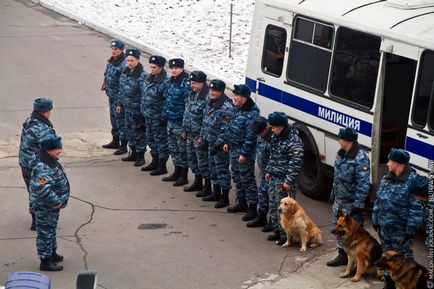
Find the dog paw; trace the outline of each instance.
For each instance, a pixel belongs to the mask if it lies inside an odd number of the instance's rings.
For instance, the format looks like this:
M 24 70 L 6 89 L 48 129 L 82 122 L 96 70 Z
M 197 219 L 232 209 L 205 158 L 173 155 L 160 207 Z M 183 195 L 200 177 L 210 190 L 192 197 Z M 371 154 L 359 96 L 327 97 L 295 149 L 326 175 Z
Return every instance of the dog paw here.
M 353 277 L 349 280 L 352 282 L 358 282 L 360 278 L 361 277 Z
M 340 274 L 340 278 L 345 278 L 349 276 L 349 272 L 344 272 Z
M 319 244 L 311 243 L 313 244 L 309 244 L 310 249 L 311 248 L 314 248 L 319 246 Z
M 291 244 L 287 242 L 283 244 L 282 247 L 289 247 L 290 245 Z
M 301 247 L 300 250 L 300 252 L 305 252 L 306 251 L 306 247 Z

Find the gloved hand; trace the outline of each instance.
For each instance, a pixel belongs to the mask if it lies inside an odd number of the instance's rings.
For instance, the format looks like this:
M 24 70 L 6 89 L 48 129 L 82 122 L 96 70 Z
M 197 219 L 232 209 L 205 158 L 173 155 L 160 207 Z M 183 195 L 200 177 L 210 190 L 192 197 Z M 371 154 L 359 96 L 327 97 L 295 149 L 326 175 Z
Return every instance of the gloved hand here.
M 222 145 L 213 145 L 215 146 L 211 147 L 210 151 L 210 155 L 214 156 L 217 155 L 218 151 L 222 149 Z
M 162 118 L 161 118 L 159 122 L 159 125 L 162 126 L 167 126 L 167 120 Z

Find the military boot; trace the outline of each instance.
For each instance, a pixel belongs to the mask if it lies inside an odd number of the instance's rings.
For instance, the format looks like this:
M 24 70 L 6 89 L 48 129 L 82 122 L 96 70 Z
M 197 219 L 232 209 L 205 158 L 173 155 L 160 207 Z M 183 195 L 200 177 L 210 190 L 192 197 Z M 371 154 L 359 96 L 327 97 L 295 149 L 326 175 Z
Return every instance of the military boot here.
M 63 270 L 63 266 L 61 265 L 57 265 L 57 264 L 53 262 L 48 258 L 49 259 L 41 259 L 40 267 L 40 271 L 61 271 Z
M 167 169 L 166 164 L 167 160 L 159 160 L 158 165 L 158 167 L 151 172 L 150 175 L 155 176 L 165 174 L 167 173 Z
M 228 198 L 229 193 L 229 189 L 222 189 L 222 196 L 219 202 L 218 202 L 213 206 L 216 208 L 223 208 L 229 205 L 229 196 Z
M 180 169 L 182 169 L 178 166 L 175 166 L 174 168 L 174 172 L 170 175 L 162 178 L 162 181 L 166 182 L 170 182 L 178 180 L 177 179 L 180 175 Z
M 152 156 L 152 160 L 150 164 L 146 166 L 141 168 L 142 171 L 152 171 L 158 168 L 158 159 L 156 157 Z
M 246 214 L 242 217 L 242 221 L 250 221 L 254 220 L 257 216 L 257 204 L 249 204 L 248 207 Z
M 395 283 L 391 278 L 390 276 L 385 276 L 384 282 L 384 286 L 383 289 L 396 289 Z
M 196 197 L 204 197 L 210 195 L 212 193 L 211 184 L 211 180 L 209 179 L 205 179 L 205 183 L 201 191 L 196 194 Z
M 135 147 L 130 147 L 130 151 L 131 150 L 129 155 L 125 157 L 124 157 L 120 160 L 124 161 L 135 162 L 137 158 L 137 153 Z
M 264 232 L 271 232 L 273 229 L 272 225 L 271 216 L 270 216 L 267 223 L 262 229 L 261 231 Z
M 32 220 L 30 230 L 32 231 L 36 231 L 35 215 L 34 213 L 31 213 Z
M 195 177 L 195 179 L 192 185 L 188 187 L 185 187 L 184 190 L 185 192 L 200 191 L 201 191 L 203 187 L 202 180 L 202 176 L 200 174 L 196 174 Z
M 186 184 L 188 184 L 188 167 L 180 167 L 180 172 L 179 177 L 178 177 L 173 185 L 174 186 L 182 186 Z
M 334 259 L 330 261 L 327 262 L 327 266 L 334 267 L 338 266 L 347 265 L 348 261 L 347 255 L 343 248 L 339 248 L 338 251 L 338 256 Z
M 261 209 L 258 209 L 257 216 L 254 220 L 251 221 L 246 224 L 247 227 L 262 227 L 266 225 L 267 223 L 267 213 L 262 211 Z
M 58 255 L 55 250 L 49 259 L 52 263 L 56 263 L 61 262 L 65 259 L 64 258 L 62 255 Z
M 119 138 L 113 136 L 112 141 L 110 143 L 102 145 L 102 148 L 111 149 L 118 149 L 119 147 Z
M 127 142 L 126 140 L 122 140 L 121 139 L 120 144 L 119 148 L 112 154 L 117 155 L 121 155 L 127 153 L 128 149 L 127 148 Z
M 286 243 L 287 239 L 287 237 L 283 237 L 281 236 L 275 243 L 276 245 L 281 246 Z
M 220 201 L 221 197 L 221 187 L 216 185 L 214 187 L 214 191 L 209 195 L 201 199 L 204 201 L 207 202 L 216 202 Z
M 144 153 L 146 152 L 139 152 L 141 153 L 137 153 L 137 157 L 135 162 L 134 165 L 136 167 L 137 167 L 141 166 L 145 164 Z
M 267 238 L 268 241 L 275 241 L 280 240 L 280 231 L 278 230 L 276 230 L 272 233 L 274 234 L 269 235 Z
M 237 203 L 233 206 L 228 208 L 227 211 L 229 213 L 243 212 L 247 212 L 248 206 L 245 198 L 237 198 Z

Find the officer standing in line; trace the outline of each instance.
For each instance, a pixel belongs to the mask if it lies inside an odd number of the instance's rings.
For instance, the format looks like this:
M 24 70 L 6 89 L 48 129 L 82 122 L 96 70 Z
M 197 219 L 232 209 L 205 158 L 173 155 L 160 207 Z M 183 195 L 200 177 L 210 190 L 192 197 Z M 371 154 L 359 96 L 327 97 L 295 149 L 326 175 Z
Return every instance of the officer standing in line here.
M 190 92 L 184 115 L 183 122 L 184 133 L 183 133 L 182 137 L 187 140 L 187 148 L 188 164 L 195 176 L 195 180 L 191 186 L 184 188 L 184 191 L 188 192 L 193 191 L 200 191 L 195 195 L 198 197 L 203 197 L 211 194 L 211 184 L 209 168 L 208 153 L 208 148 L 206 142 L 199 142 L 200 134 L 203 124 L 206 108 L 207 107 L 209 88 L 206 82 L 207 77 L 206 74 L 201 71 L 193 71 L 190 75 L 191 92 Z M 205 184 L 203 186 L 203 179 L 205 180 Z
M 41 147 L 42 140 L 47 136 L 51 134 L 56 134 L 52 124 L 49 120 L 53 106 L 52 104 L 52 100 L 47 98 L 36 98 L 33 103 L 33 111 L 29 117 L 24 121 L 21 136 L 19 152 L 19 164 L 21 168 L 23 178 L 25 182 L 28 193 L 30 194 L 29 185 L 30 178 L 33 167 L 31 164 L 33 158 L 38 152 Z M 32 217 L 32 221 L 30 229 L 34 232 L 36 230 L 34 210 L 33 209 L 31 203 L 29 203 L 29 211 Z
M 174 167 L 174 172 L 170 175 L 161 179 L 166 182 L 174 182 L 173 186 L 181 186 L 188 183 L 188 170 L 187 147 L 187 139 L 182 137 L 184 130 L 182 125 L 185 108 L 189 93 L 190 93 L 189 76 L 184 70 L 184 60 L 179 58 L 174 58 L 169 61 L 169 66 L 172 76 L 168 79 L 165 98 L 166 100 L 163 108 L 162 119 L 168 122 L 167 126 L 168 134 L 168 144 L 170 153 Z
M 332 210 L 332 221 L 335 226 L 340 212 L 352 215 L 350 216 L 363 226 L 364 220 L 362 212 L 370 189 L 370 161 L 368 156 L 363 150 L 357 141 L 358 139 L 358 134 L 352 127 L 341 128 L 338 134 L 340 149 L 337 153 L 336 159 L 334 163 L 334 181 L 330 198 L 333 203 Z M 338 252 L 338 256 L 331 261 L 327 262 L 327 266 L 336 266 L 347 265 L 348 261 L 341 238 L 338 237 L 337 242 Z
M 146 136 L 148 144 L 151 149 L 152 162 L 140 170 L 145 171 L 151 171 L 150 175 L 159 175 L 167 173 L 166 163 L 168 158 L 167 122 L 161 118 L 165 100 L 165 93 L 168 77 L 164 67 L 166 60 L 163 56 L 152 56 L 149 58 L 150 68 L 150 73 L 145 79 L 142 93 L 141 104 L 141 113 L 145 116 L 146 124 Z
M 372 215 L 372 225 L 379 235 L 383 251 L 394 250 L 404 254 L 407 258 L 414 259 L 414 255 L 411 246 L 416 231 L 419 227 L 423 218 L 422 205 L 410 191 L 410 187 L 417 175 L 416 171 L 409 164 L 410 156 L 408 152 L 402 149 L 392 148 L 388 156 L 388 160 L 387 166 L 389 172 L 382 178 L 377 191 L 377 198 L 374 204 Z M 395 284 L 386 271 L 385 278 L 385 289 L 390 289 L 395 288 Z
M 69 182 L 63 167 L 58 160 L 62 150 L 61 137 L 51 134 L 44 138 L 41 144 L 41 148 L 38 153 L 38 156 L 34 158 L 34 168 L 32 172 L 30 183 L 30 199 L 35 211 L 37 236 L 36 241 L 36 245 L 39 257 L 41 261 L 40 266 L 40 271 L 59 271 L 63 270 L 63 266 L 55 264 L 64 260 L 62 256 L 57 254 L 56 232 L 60 210 L 66 207 L 68 202 L 70 191 L 70 187 Z
M 288 125 L 288 118 L 286 114 L 282 112 L 274 112 L 268 115 L 268 122 L 270 125 L 273 133 L 271 139 L 271 148 L 269 161 L 266 170 L 265 180 L 269 183 L 269 194 L 271 207 L 269 207 L 273 225 L 274 233 L 266 238 L 271 241 L 275 240 L 277 245 L 283 245 L 286 241 L 286 233 L 282 228 L 280 224 L 280 217 L 277 210 L 280 204 L 281 199 L 288 196 L 295 198 L 296 190 L 296 180 L 303 163 L 303 144 L 301 140 L 298 136 L 298 131 L 292 126 Z
M 112 56 L 108 59 L 104 74 L 104 80 L 100 91 L 105 91 L 109 101 L 110 120 L 112 128 L 111 130 L 112 138 L 111 142 L 102 146 L 103 148 L 112 149 L 117 149 L 114 154 L 118 156 L 127 152 L 127 143 L 125 133 L 125 118 L 124 111 L 116 112 L 116 108 L 119 101 L 119 79 L 126 65 L 126 57 L 123 51 L 125 45 L 121 40 L 115 39 L 110 41 L 110 45 L 112 52 Z
M 425 243 L 426 247 L 430 248 L 430 232 L 432 232 L 432 217 L 430 217 L 430 212 L 432 212 L 433 204 L 433 198 L 429 196 L 428 184 L 429 182 L 428 177 L 424 176 L 418 175 L 410 185 L 410 191 L 416 198 L 418 200 L 422 202 L 424 218 L 423 221 L 425 225 Z
M 236 197 L 238 201 L 235 205 L 227 209 L 228 213 L 247 212 L 242 218 L 243 221 L 251 221 L 257 217 L 257 206 L 258 200 L 256 179 L 255 176 L 255 165 L 257 136 L 252 130 L 252 125 L 253 121 L 260 113 L 259 109 L 250 97 L 251 91 L 248 86 L 242 84 L 234 86 L 233 95 L 233 102 L 234 108 L 232 118 L 225 136 L 225 144 L 222 149 L 226 152 L 230 152 L 230 157 L 232 176 L 233 180 L 236 185 Z M 228 197 L 223 192 L 222 201 L 226 200 L 229 205 Z
M 142 166 L 145 162 L 144 155 L 146 151 L 147 142 L 146 141 L 146 133 L 145 120 L 143 115 L 140 111 L 141 92 L 143 88 L 143 83 L 147 74 L 144 70 L 142 65 L 140 62 L 140 51 L 134 48 L 126 49 L 127 61 L 127 66 L 122 73 L 120 80 L 120 91 L 119 106 L 117 107 L 117 111 L 124 111 L 125 117 L 126 134 L 130 150 L 130 154 L 122 159 L 122 161 L 134 161 L 134 167 Z
M 232 117 L 233 109 L 232 101 L 224 92 L 226 85 L 223 81 L 216 79 L 211 81 L 209 85 L 210 91 L 210 101 L 209 101 L 200 138 L 198 143 L 208 143 L 208 149 L 210 173 L 211 181 L 214 186 L 211 194 L 202 198 L 203 201 L 210 201 L 217 202 L 214 208 L 221 208 L 228 205 L 228 199 L 222 200 L 222 191 L 224 195 L 228 196 L 231 182 L 229 168 L 229 154 L 222 149 L 224 144 L 225 134 L 229 125 L 230 121 Z
M 258 194 L 258 212 L 257 217 L 253 220 L 247 223 L 247 227 L 263 227 L 267 225 L 267 216 L 269 208 L 268 184 L 265 180 L 265 171 L 268 164 L 270 154 L 271 146 L 271 134 L 272 136 L 271 126 L 267 124 L 267 119 L 261 116 L 257 116 L 253 121 L 252 126 L 252 130 L 255 134 L 259 136 L 257 139 L 257 162 L 260 172 Z M 271 219 L 268 228 L 265 228 L 265 231 L 272 231 Z

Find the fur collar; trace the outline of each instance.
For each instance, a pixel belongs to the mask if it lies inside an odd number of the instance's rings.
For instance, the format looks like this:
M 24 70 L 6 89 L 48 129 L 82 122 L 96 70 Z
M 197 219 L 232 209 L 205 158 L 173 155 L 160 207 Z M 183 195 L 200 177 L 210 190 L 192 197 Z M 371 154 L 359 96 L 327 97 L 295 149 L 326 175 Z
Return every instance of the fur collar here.
M 345 157 L 348 158 L 353 159 L 357 156 L 359 149 L 362 149 L 357 141 L 355 141 L 347 152 L 345 150 L 341 149 L 338 151 L 338 155 L 341 157 Z
M 49 127 L 53 128 L 53 124 L 49 121 L 50 120 L 46 118 L 38 112 L 34 111 L 33 111 L 31 115 L 31 118 L 33 118 L 41 121 L 48 125 Z
M 239 108 L 244 111 L 249 111 L 253 109 L 255 105 L 254 101 L 250 98 L 248 98 L 244 104 Z
M 393 181 L 405 182 L 408 178 L 412 171 L 411 167 L 407 164 L 404 169 L 400 176 L 396 176 L 396 174 L 392 172 L 388 172 L 384 177 L 386 180 Z
M 122 53 L 119 57 L 115 59 L 113 56 L 108 59 L 108 62 L 112 64 L 112 65 L 116 67 L 120 65 L 124 60 L 126 57 L 124 53 Z
M 142 64 L 139 62 L 137 66 L 132 70 L 130 68 L 126 67 L 123 72 L 127 77 L 130 76 L 134 77 L 135 78 L 139 78 L 141 74 L 142 74 L 144 70 Z
M 174 84 L 179 87 L 180 86 L 181 86 L 184 81 L 188 80 L 189 76 L 184 70 L 180 75 L 176 78 L 172 76 L 169 78 L 169 82 Z
M 219 98 L 215 100 L 213 99 L 210 100 L 209 105 L 209 106 L 214 108 L 215 109 L 220 109 L 228 98 L 228 97 L 224 92 Z

